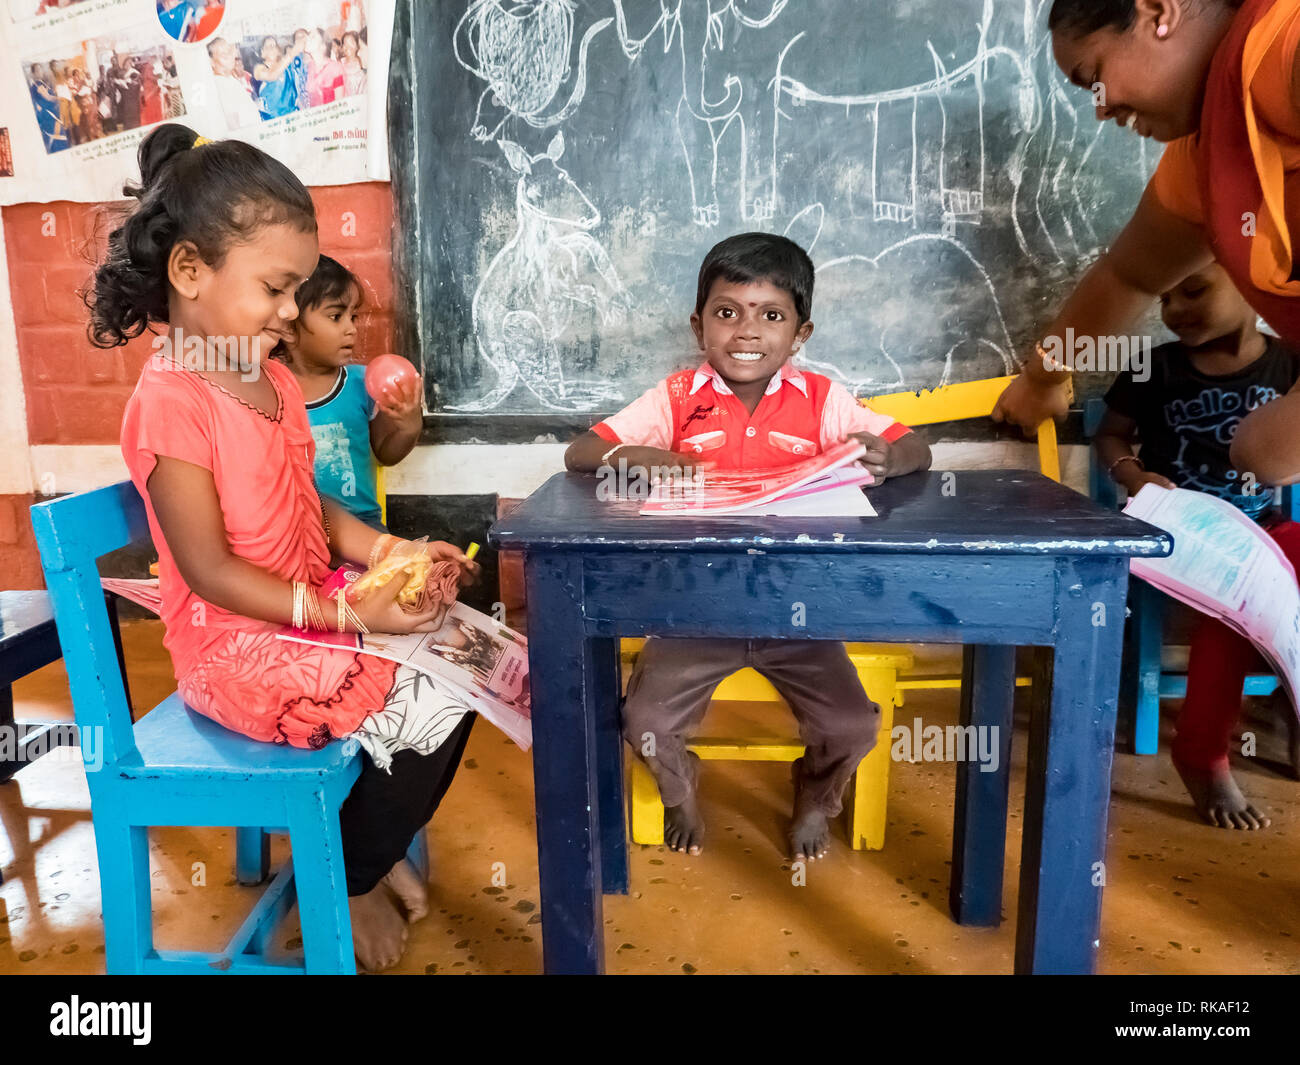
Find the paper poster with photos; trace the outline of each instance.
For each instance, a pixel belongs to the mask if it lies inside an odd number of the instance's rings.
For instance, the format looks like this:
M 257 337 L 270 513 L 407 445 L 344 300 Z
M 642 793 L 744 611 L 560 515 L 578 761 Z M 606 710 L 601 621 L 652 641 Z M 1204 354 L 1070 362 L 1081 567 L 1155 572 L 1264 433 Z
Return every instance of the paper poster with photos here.
M 121 199 L 123 184 L 136 179 L 136 151 L 141 140 L 160 123 L 178 120 L 210 139 L 237 138 L 252 143 L 284 162 L 308 185 L 387 180 L 386 90 L 395 0 L 0 0 L 0 77 L 7 79 L 0 170 L 0 204 L 65 200 L 92 202 Z

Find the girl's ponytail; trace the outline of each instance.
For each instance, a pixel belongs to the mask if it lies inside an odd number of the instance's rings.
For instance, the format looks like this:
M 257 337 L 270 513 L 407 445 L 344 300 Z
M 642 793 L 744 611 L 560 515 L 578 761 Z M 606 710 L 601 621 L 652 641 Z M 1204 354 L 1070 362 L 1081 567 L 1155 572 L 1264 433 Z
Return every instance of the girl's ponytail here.
M 91 343 L 104 349 L 122 345 L 145 332 L 153 322 L 167 323 L 169 298 L 168 261 L 176 243 L 190 241 L 208 265 L 219 267 L 230 244 L 246 240 L 261 225 L 288 223 L 313 234 L 317 226 L 310 194 L 288 168 L 253 146 L 231 139 L 194 146 L 200 138 L 193 130 L 176 122 L 159 126 L 141 142 L 137 157 L 142 181 L 123 190 L 139 202 L 110 234 L 105 257 L 96 270 L 86 301 L 90 314 L 88 333 Z

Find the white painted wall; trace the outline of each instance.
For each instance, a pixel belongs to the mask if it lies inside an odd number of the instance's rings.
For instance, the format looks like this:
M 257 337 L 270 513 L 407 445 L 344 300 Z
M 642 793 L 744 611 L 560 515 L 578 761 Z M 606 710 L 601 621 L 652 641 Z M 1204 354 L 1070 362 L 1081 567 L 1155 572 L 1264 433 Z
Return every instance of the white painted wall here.
M 438 445 L 417 447 L 408 458 L 385 473 L 388 493 L 439 495 L 495 494 L 509 498 L 525 498 L 553 474 L 563 470 L 563 443 L 506 445 Z M 82 491 L 127 478 L 127 471 L 117 446 L 32 446 L 28 483 L 40 484 L 50 474 L 59 492 Z M 941 443 L 934 446 L 934 469 L 1038 468 L 1036 444 L 998 441 L 994 443 Z M 1082 492 L 1087 492 L 1087 448 L 1079 444 L 1061 447 L 1062 475 L 1065 483 Z

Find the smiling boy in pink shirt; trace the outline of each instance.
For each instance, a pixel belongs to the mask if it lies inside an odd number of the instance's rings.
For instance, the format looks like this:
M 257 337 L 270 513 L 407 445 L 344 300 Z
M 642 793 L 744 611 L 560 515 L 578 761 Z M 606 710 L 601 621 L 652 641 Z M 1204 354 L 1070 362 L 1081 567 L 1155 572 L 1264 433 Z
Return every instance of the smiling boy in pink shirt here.
M 575 439 L 566 452 L 566 467 L 587 472 L 624 459 L 630 467 L 687 467 L 703 462 L 725 469 L 770 468 L 801 462 L 851 437 L 868 448 L 861 461 L 878 481 L 930 467 L 930 447 L 905 426 L 858 403 L 841 384 L 789 364 L 812 333 L 813 264 L 804 250 L 786 238 L 761 232 L 732 236 L 712 248 L 701 266 L 691 324 L 705 362 L 697 369 L 673 373 L 624 409 Z M 795 714 L 806 751 L 794 764 L 795 800 L 789 839 L 791 856 L 797 860 L 823 858 L 829 845 L 829 818 L 840 812 L 843 790 L 860 761 L 873 748 L 880 725 L 880 708 L 868 698 L 841 642 L 797 639 L 650 639 L 637 659 L 623 710 L 624 736 L 655 776 L 665 808 L 665 840 L 671 849 L 698 855 L 705 831 L 697 800 L 698 759 L 685 748 L 685 736 L 701 721 L 716 686 L 729 675 L 749 665 L 770 680 Z

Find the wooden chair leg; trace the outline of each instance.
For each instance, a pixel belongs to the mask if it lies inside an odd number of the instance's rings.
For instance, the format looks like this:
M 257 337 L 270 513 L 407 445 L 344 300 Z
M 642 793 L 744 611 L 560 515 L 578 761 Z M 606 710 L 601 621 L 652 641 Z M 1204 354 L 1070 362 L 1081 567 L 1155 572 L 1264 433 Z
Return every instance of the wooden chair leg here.
M 664 843 L 664 810 L 653 775 L 640 759 L 633 757 L 628 759 L 631 765 L 631 786 L 630 791 L 631 813 L 631 834 L 633 842 L 643 845 L 659 845 Z
M 240 826 L 235 829 L 236 847 L 236 877 L 239 883 L 246 886 L 251 886 L 263 883 L 269 875 L 270 858 L 268 833 L 262 828 L 254 826 Z
M 1162 595 L 1149 585 L 1139 580 L 1130 584 L 1131 624 L 1131 646 L 1128 667 L 1133 672 L 1130 684 L 1133 709 L 1131 724 L 1131 740 L 1134 753 L 1146 755 L 1156 754 L 1158 747 L 1159 721 L 1159 694 L 1164 605 Z
M 148 839 L 147 828 L 130 825 L 112 816 L 101 816 L 96 812 L 94 827 L 100 874 L 107 971 L 110 975 L 142 973 L 145 956 L 153 949 Z
M 879 850 L 883 848 L 887 818 L 889 779 L 892 759 L 891 741 L 894 713 L 893 697 L 886 699 L 877 699 L 881 709 L 881 726 L 875 746 L 858 767 L 850 789 L 849 838 L 853 849 Z
M 352 974 L 356 972 L 340 827 L 337 811 L 326 811 L 322 795 L 317 794 L 296 799 L 291 803 L 289 833 L 307 974 Z

